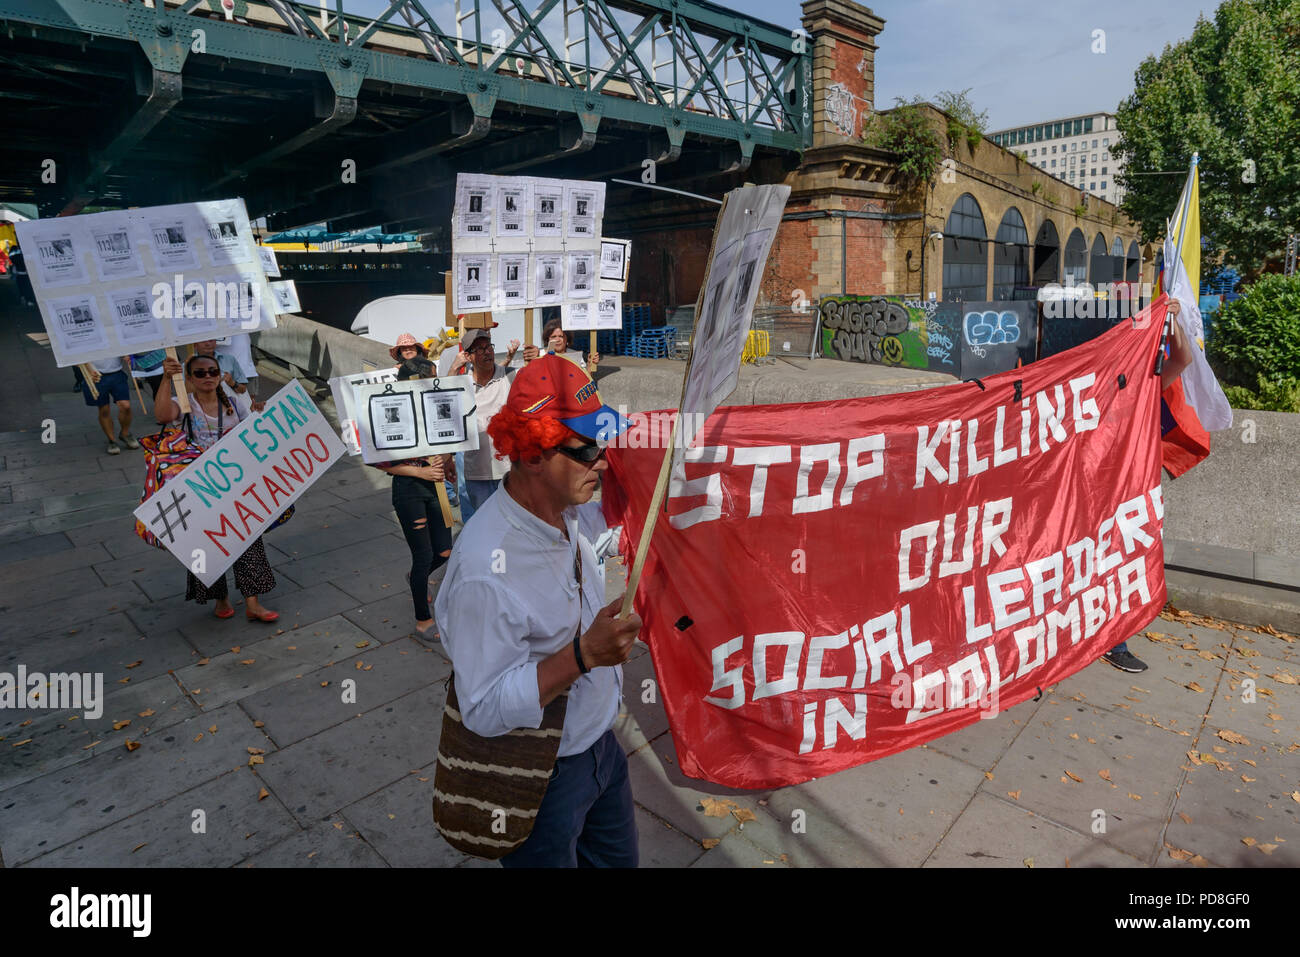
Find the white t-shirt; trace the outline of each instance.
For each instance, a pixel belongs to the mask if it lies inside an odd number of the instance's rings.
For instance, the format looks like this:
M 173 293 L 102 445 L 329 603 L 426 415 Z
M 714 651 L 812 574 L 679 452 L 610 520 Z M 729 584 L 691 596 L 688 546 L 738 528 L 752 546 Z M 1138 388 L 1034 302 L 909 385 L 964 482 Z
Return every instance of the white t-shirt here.
M 483 481 L 501 479 L 509 470 L 509 462 L 495 457 L 495 449 L 487 432 L 487 426 L 491 419 L 505 404 L 517 370 L 497 362 L 492 378 L 482 386 L 475 385 L 476 417 L 479 434 L 479 449 L 464 452 L 465 479 Z
M 106 359 L 94 360 L 89 363 L 94 369 L 102 375 L 106 375 L 118 372 L 123 371 L 123 362 L 120 356 Z
M 190 393 L 190 404 L 194 438 L 197 445 L 206 450 L 214 445 L 236 425 L 251 413 L 251 399 L 245 394 L 241 395 L 232 392 L 223 381 L 219 388 L 233 404 L 235 412 L 233 416 L 218 405 L 218 412 L 209 419 L 193 393 Z M 169 427 L 178 430 L 183 428 L 183 415 L 170 423 Z

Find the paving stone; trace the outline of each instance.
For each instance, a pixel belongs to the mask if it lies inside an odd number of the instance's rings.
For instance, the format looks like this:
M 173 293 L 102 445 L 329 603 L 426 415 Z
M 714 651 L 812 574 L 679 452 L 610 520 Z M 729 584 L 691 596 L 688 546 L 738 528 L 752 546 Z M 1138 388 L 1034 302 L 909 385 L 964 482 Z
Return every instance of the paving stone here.
M 391 516 L 395 520 L 390 489 L 383 489 L 352 499 L 339 499 L 339 510 L 358 517 Z
M 410 694 L 352 720 L 267 755 L 260 774 L 303 825 L 317 821 L 404 777 L 410 770 L 425 767 L 436 759 L 437 740 L 441 725 L 445 690 L 438 684 Z
M 344 612 L 345 616 L 372 636 L 383 642 L 414 635 L 416 622 L 410 593 L 404 590 L 398 594 Z
M 658 685 L 653 685 L 654 703 L 647 703 L 643 699 L 648 690 L 642 685 L 645 680 L 655 680 L 653 667 L 652 657 L 647 650 L 624 663 L 624 697 L 613 728 L 625 752 L 629 753 L 656 739 L 668 731 L 668 720 L 658 693 Z
M 1138 867 L 1146 863 L 1110 847 L 1090 832 L 1081 833 L 1034 814 L 1018 806 L 1009 798 L 980 792 L 963 812 L 925 863 L 926 867 L 1024 868 L 1029 867 L 1040 868 Z
M 927 742 L 924 746 L 967 763 L 982 770 L 991 769 L 1005 750 L 1015 739 L 1036 713 L 1042 702 L 1029 699 L 1008 710 L 999 712 L 995 717 L 983 718 L 959 730 Z
M 345 547 L 338 547 L 309 554 L 285 565 L 281 570 L 292 580 L 302 585 L 315 583 L 362 573 L 365 569 L 397 559 L 405 558 L 409 569 L 410 554 L 405 542 L 395 534 L 375 536 Z
M 264 732 L 282 748 L 378 707 L 420 688 L 442 682 L 451 672 L 449 664 L 440 656 L 411 639 L 380 645 L 354 625 L 339 616 L 317 624 L 312 630 L 328 627 L 337 634 L 353 632 L 347 642 L 353 657 L 340 657 L 334 666 L 306 672 L 265 691 L 243 699 L 242 706 L 247 713 L 265 723 Z M 340 683 L 345 677 L 355 681 L 355 703 L 343 704 Z M 366 649 L 354 649 L 357 641 L 371 641 Z M 357 660 L 373 669 L 368 671 L 355 669 Z
M 160 631 L 152 638 L 145 636 L 124 613 L 116 613 L 82 625 L 34 635 L 21 635 L 17 632 L 7 633 L 0 641 L 0 667 L 11 671 L 20 662 L 32 669 L 47 671 L 68 670 L 102 670 L 106 672 L 123 669 L 126 664 L 145 657 L 135 649 L 157 640 L 163 647 L 177 636 L 177 632 Z M 187 654 L 185 646 L 177 645 L 176 655 Z M 147 659 L 141 668 L 152 667 L 154 661 Z
M 38 580 L 56 577 L 79 568 L 92 567 L 95 563 L 109 560 L 109 555 L 101 544 L 96 543 L 88 546 L 63 548 L 59 550 L 0 564 L 0 591 L 17 583 L 37 583 L 27 585 L 28 588 L 44 588 L 47 584 Z
M 123 495 L 121 502 L 67 510 L 48 517 L 32 519 L 30 523 L 35 534 L 46 534 L 71 530 L 90 524 L 97 524 L 111 519 L 119 532 L 123 530 L 131 532 L 135 524 L 131 514 L 139 503 L 138 491 L 133 498 Z M 129 538 L 123 537 L 106 538 L 108 551 L 116 557 L 135 547 L 150 548 L 132 533 Z
M 143 574 L 162 571 L 170 574 L 181 582 L 181 590 L 184 591 L 185 569 L 176 558 L 164 550 L 148 547 L 145 552 L 135 553 L 122 558 L 113 558 L 106 555 L 106 560 L 94 566 L 96 572 L 105 585 L 113 585 L 136 579 Z
M 638 839 L 639 866 L 643 868 L 654 867 L 668 867 L 675 868 L 689 866 L 705 852 L 700 844 L 664 821 L 657 818 L 638 805 L 634 808 Z
M 394 594 L 408 595 L 408 578 L 411 561 L 409 553 L 393 560 L 381 562 L 343 576 L 330 579 L 331 583 L 350 596 L 360 605 L 390 597 Z M 439 570 L 434 573 L 433 580 L 440 580 L 443 572 Z
M 1290 797 L 1290 791 L 1300 788 L 1295 769 L 1295 755 L 1269 755 L 1247 747 L 1213 755 L 1232 768 L 1220 771 L 1210 764 L 1193 766 L 1181 788 L 1164 840 L 1175 848 L 1196 854 L 1220 867 L 1300 867 L 1300 805 Z M 1161 850 L 1156 866 L 1190 866 L 1169 856 L 1167 847 Z M 1256 760 L 1259 768 L 1252 768 L 1240 759 L 1244 756 Z M 1269 854 L 1259 847 L 1264 844 L 1276 844 Z M 1244 782 L 1240 774 L 1257 779 L 1253 782 Z M 1221 746 L 1224 742 L 1209 737 L 1205 739 Z M 1252 847 L 1243 843 L 1243 839 L 1253 840 Z M 1205 743 L 1203 750 L 1210 751 L 1212 746 Z
M 27 866 L 56 867 L 85 867 L 89 861 L 98 867 L 228 867 L 299 832 L 298 824 L 274 797 L 257 799 L 263 783 L 245 767 L 227 773 L 33 860 Z M 204 833 L 194 833 L 194 810 L 203 810 Z
M 792 865 L 749 841 L 742 832 L 734 831 L 724 836 L 718 845 L 708 850 L 688 866 L 694 868 L 784 868 Z
M 59 532 L 37 536 L 28 535 L 20 540 L 0 544 L 0 567 L 15 563 L 34 559 L 73 549 L 74 545 L 67 535 Z
M 166 798 L 247 763 L 247 746 L 265 746 L 266 740 L 237 708 L 233 706 L 142 736 L 140 749 L 130 752 L 121 747 L 77 765 L 38 778 L 0 793 L 0 840 L 7 866 L 18 865 L 141 811 Z M 191 739 L 211 724 L 219 725 L 220 734 L 204 734 L 197 742 Z
M 393 867 L 454 867 L 465 861 L 468 856 L 450 846 L 437 831 L 432 818 L 432 798 L 436 763 L 420 769 L 418 774 L 411 774 L 373 794 L 350 805 L 343 810 L 343 816 L 356 827 L 369 845 Z
M 139 505 L 141 492 L 140 485 L 134 485 L 109 488 L 96 488 L 96 490 L 64 495 L 51 495 L 43 498 L 44 516 L 51 517 L 107 506 L 130 506 L 123 510 L 128 514 Z
M 298 831 L 287 838 L 264 850 L 250 855 L 240 863 L 240 867 L 277 868 L 328 867 L 332 868 L 385 867 L 387 862 L 359 836 L 359 832 L 341 817 L 332 816 L 308 829 Z
M 1228 742 L 1216 737 L 1221 730 L 1243 735 L 1257 746 L 1285 747 L 1300 741 L 1300 687 L 1281 683 L 1269 678 L 1268 673 L 1296 675 L 1296 671 L 1288 672 L 1286 666 L 1260 668 L 1253 700 L 1241 700 L 1250 696 L 1241 678 L 1229 677 L 1211 702 L 1206 702 L 1208 707 L 1204 728 L 1198 742 L 1202 750 L 1211 750 L 1207 743 L 1227 746 Z M 1296 767 L 1300 769 L 1300 756 L 1296 757 Z M 1295 777 L 1300 786 L 1300 770 Z M 1264 690 L 1273 694 L 1262 694 Z
M 1015 791 L 1021 807 L 1078 831 L 1089 831 L 1097 809 L 1106 812 L 1107 828 L 1103 841 L 1143 862 L 1152 863 L 1182 773 L 1174 757 L 1189 748 L 1193 739 L 1133 719 L 1116 726 L 1114 713 L 1066 699 L 1050 699 L 998 763 L 994 779 L 982 782 L 981 791 L 1002 796 Z M 1102 771 L 1109 773 L 1109 781 L 1099 776 Z M 1076 783 L 1068 774 L 1081 778 Z
M 722 836 L 737 822 L 731 817 L 708 817 L 700 807 L 703 798 L 720 798 L 734 801 L 741 807 L 754 808 L 758 799 L 765 796 L 764 792 L 730 790 L 714 785 L 685 778 L 677 767 L 671 739 L 664 737 L 628 755 L 629 770 L 634 801 L 697 842 Z
M 20 610 L 40 605 L 48 607 L 50 602 L 74 597 L 93 590 L 98 592 L 103 586 L 101 580 L 90 567 L 84 566 L 66 570 L 36 583 L 28 581 L 0 584 L 0 613 L 8 615 Z
M 143 468 L 133 468 L 129 474 L 123 469 L 105 470 L 98 472 L 84 472 L 59 478 L 46 478 L 22 484 L 12 484 L 13 502 L 38 501 L 51 497 L 131 486 L 135 489 L 138 498 L 143 479 Z M 0 473 L 0 483 L 4 478 L 6 473 Z
M 193 692 L 194 699 L 205 709 L 212 709 L 280 685 L 298 675 L 316 671 L 330 662 L 345 663 L 357 656 L 358 629 L 342 618 L 336 616 L 323 622 L 235 646 L 221 653 L 214 653 L 203 665 L 202 660 L 176 671 L 175 676 L 185 689 L 202 688 L 201 692 Z M 339 666 L 331 670 L 340 678 L 349 676 L 366 685 L 362 675 L 344 674 Z M 359 640 L 370 640 L 361 635 Z
M 0 504 L 0 524 L 18 523 L 42 517 L 44 513 L 42 503 L 38 501 L 24 501 L 10 504 Z
M 767 807 L 778 821 L 796 823 L 795 810 L 803 811 L 804 839 L 788 842 L 788 853 L 795 866 L 919 866 L 969 802 L 984 777 L 979 769 L 930 749 L 913 749 L 843 772 L 771 793 Z
M 5 632 L 17 634 L 45 629 L 53 622 L 73 626 L 103 617 L 117 611 L 125 611 L 135 601 L 143 600 L 143 593 L 131 583 L 109 587 L 97 587 L 63 598 L 44 602 L 21 609 L 5 612 Z
M 7 485 L 16 486 L 59 479 L 69 475 L 69 466 L 59 464 L 34 466 L 23 468 L 0 469 L 0 485 Z
M 334 509 L 323 509 L 300 517 L 296 515 L 291 522 L 271 535 L 271 543 L 280 551 L 296 559 L 308 558 L 324 552 L 363 542 L 369 539 L 389 535 L 392 531 L 392 527 L 369 518 L 358 518 Z
M 1245 666 L 1254 671 L 1256 667 L 1266 667 L 1263 663 L 1253 660 L 1257 658 L 1269 659 L 1275 662 L 1284 662 L 1293 666 L 1300 666 L 1300 639 L 1287 642 L 1282 638 L 1238 628 L 1232 654 L 1228 659 L 1231 666 L 1239 669 Z

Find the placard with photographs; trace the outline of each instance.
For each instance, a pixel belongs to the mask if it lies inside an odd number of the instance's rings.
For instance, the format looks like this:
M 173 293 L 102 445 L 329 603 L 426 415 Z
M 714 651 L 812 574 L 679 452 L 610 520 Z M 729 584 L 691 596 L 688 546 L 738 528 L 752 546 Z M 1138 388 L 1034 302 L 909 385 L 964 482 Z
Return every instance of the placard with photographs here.
M 602 289 L 607 290 L 625 292 L 629 269 L 631 240 L 602 237 L 601 241 L 599 274 Z
M 538 305 L 551 305 L 561 303 L 564 299 L 564 255 L 560 253 L 538 253 L 532 257 L 535 267 L 534 302 Z
M 500 302 L 493 302 L 493 308 L 523 308 L 530 300 L 529 289 L 529 254 L 510 253 L 497 256 L 496 274 L 499 278 L 497 288 L 500 293 Z
M 28 252 L 32 285 L 58 367 L 63 367 L 269 328 L 275 325 L 274 301 L 241 198 L 96 213 L 17 223 L 18 241 Z
M 340 377 L 330 382 L 339 409 L 354 409 L 352 424 L 363 461 L 374 464 L 424 456 L 478 449 L 479 435 L 473 420 L 476 410 L 472 376 L 455 376 L 413 380 L 374 382 L 372 375 L 362 374 L 354 377 Z M 342 405 L 338 405 L 340 393 L 346 393 Z M 366 384 L 351 385 L 349 381 L 360 381 Z
M 531 192 L 531 182 L 527 177 L 509 178 L 498 178 L 494 207 L 496 211 L 495 224 L 495 234 L 508 242 L 515 241 L 526 241 L 528 236 L 528 216 Z
M 455 311 L 462 313 L 489 311 L 491 305 L 490 291 L 491 265 L 492 257 L 488 254 L 467 253 L 456 255 L 454 271 L 455 281 Z
M 491 239 L 493 197 L 496 177 L 467 174 L 462 173 L 457 176 L 455 206 L 453 216 L 455 241 L 466 239 Z
M 566 273 L 567 286 L 566 298 L 570 300 L 579 300 L 590 299 L 595 295 L 596 275 L 596 253 L 591 251 L 567 252 Z
M 259 245 L 256 248 L 264 272 L 268 278 L 278 278 L 280 274 L 275 250 L 269 246 Z

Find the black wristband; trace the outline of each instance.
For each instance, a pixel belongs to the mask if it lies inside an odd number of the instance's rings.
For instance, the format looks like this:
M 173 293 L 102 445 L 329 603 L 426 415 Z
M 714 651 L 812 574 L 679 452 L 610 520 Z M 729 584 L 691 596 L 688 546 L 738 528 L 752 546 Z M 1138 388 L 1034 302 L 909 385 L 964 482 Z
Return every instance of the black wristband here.
M 580 649 L 580 635 L 575 637 L 573 644 L 574 655 L 581 674 L 586 674 L 590 673 L 590 669 L 585 664 L 582 657 Z

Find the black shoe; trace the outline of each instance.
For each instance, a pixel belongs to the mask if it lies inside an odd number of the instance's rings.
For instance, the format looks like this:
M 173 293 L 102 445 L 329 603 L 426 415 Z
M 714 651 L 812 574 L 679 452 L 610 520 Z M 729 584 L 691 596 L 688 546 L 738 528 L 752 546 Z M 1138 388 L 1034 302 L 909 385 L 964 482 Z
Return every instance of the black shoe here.
M 1149 667 L 1129 651 L 1111 651 L 1101 656 L 1103 660 L 1122 671 L 1130 673 L 1142 673 Z

